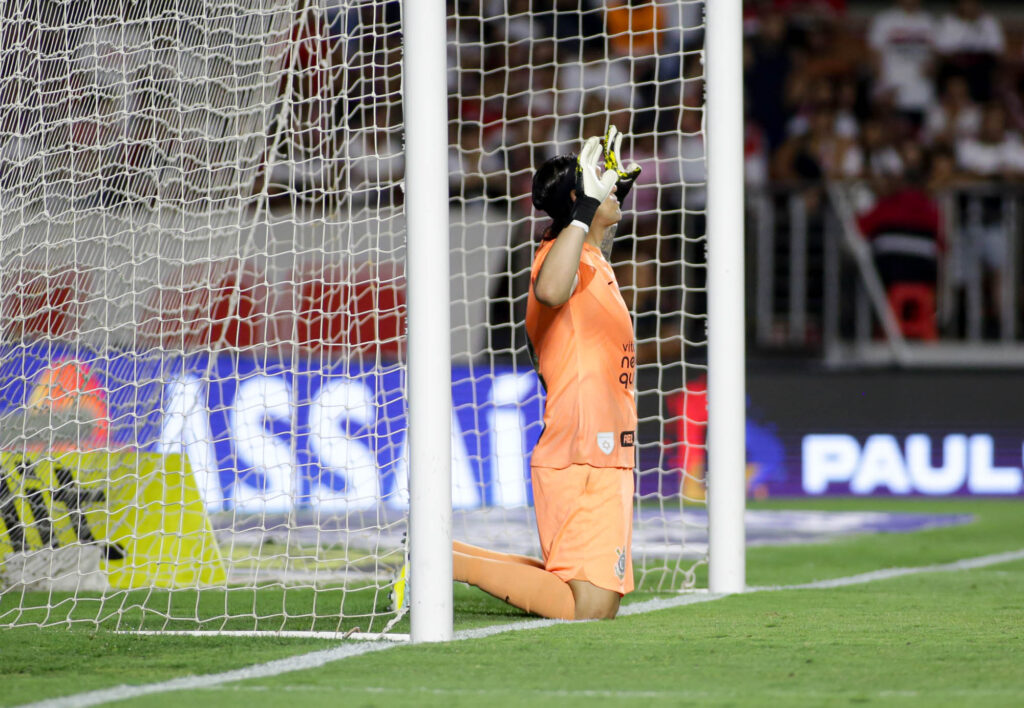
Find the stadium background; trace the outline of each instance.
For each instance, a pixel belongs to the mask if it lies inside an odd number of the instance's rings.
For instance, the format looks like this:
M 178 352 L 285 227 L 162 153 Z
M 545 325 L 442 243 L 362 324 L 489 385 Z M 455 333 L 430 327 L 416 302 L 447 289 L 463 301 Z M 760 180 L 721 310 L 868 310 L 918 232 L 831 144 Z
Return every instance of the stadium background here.
M 804 494 L 1020 494 L 1024 487 L 1024 426 L 1019 369 L 1024 363 L 1022 200 L 1024 193 L 1024 13 L 1012 2 L 926 3 L 931 30 L 882 32 L 896 3 L 769 0 L 745 3 L 750 486 L 757 496 Z M 512 376 L 499 401 L 489 399 L 493 387 L 456 395 L 469 476 L 486 491 L 471 504 L 502 504 L 498 465 L 486 454 L 500 445 L 487 436 L 494 419 L 470 411 L 481 395 L 496 407 L 515 407 L 520 427 L 503 449 L 525 451 L 538 431 L 539 391 L 529 365 L 522 328 L 529 258 L 540 226 L 529 205 L 529 165 L 571 148 L 576 132 L 601 133 L 609 118 L 638 136 L 631 153 L 663 185 L 684 182 L 683 190 L 638 184 L 612 258 L 637 325 L 640 492 L 676 493 L 684 469 L 695 481 L 687 496 L 701 498 L 703 427 L 703 265 L 702 8 L 699 2 L 624 5 L 561 1 L 509 3 L 510 21 L 494 21 L 492 2 L 449 2 L 450 161 L 453 243 L 480 243 L 486 247 L 453 252 L 453 350 L 458 376 L 474 382 L 473 362 L 491 356 L 498 375 Z M 386 362 L 400 358 L 401 277 L 375 274 L 381 282 L 317 270 L 319 284 L 291 293 L 275 286 L 272 261 L 224 269 L 244 274 L 217 286 L 208 329 L 186 333 L 192 343 L 273 350 L 284 305 L 299 312 L 298 330 L 286 329 L 308 353 L 329 352 L 340 337 Z M 844 204 L 863 217 L 884 198 L 911 191 L 924 195 L 940 216 L 929 236 L 938 243 L 937 276 L 929 282 L 911 278 L 913 304 L 898 322 L 907 344 L 927 356 L 897 364 L 896 349 L 867 288 L 871 268 L 851 258 L 840 213 Z M 353 112 L 352 121 L 375 132 L 374 153 L 355 163 L 363 190 L 351 197 L 365 208 L 400 209 L 400 114 L 382 108 L 382 97 L 397 104 L 398 5 L 383 3 L 375 9 L 386 71 L 361 90 L 376 97 Z M 57 336 L 75 325 L 72 294 L 79 284 L 58 278 L 29 286 L 4 306 L 25 332 Z M 294 90 L 312 96 L 324 88 L 323 53 L 333 32 L 368 18 L 338 11 L 297 33 L 302 69 Z M 28 351 L 8 359 L 4 406 L 17 409 L 59 378 L 62 358 Z M 288 193 L 275 194 L 273 169 L 300 172 L 280 179 L 314 188 L 329 179 L 330 163 L 277 161 L 266 178 L 280 209 L 290 208 Z M 812 466 L 832 454 L 847 454 L 847 471 L 825 486 L 806 483 Z M 534 92 L 521 66 L 557 67 L 566 85 Z M 290 233 L 276 236 L 272 217 L 262 239 L 296 245 L 316 240 L 316 227 L 285 225 Z M 91 368 L 63 374 L 102 392 L 115 362 Z M 214 442 L 231 439 L 225 416 L 211 415 L 203 424 Z M 605 57 L 603 32 L 617 23 L 633 28 L 631 42 L 611 42 Z M 390 481 L 399 443 L 387 442 L 377 463 Z M 141 433 L 142 447 L 159 450 L 164 420 Z M 810 460 L 805 453 L 811 435 L 839 446 Z M 297 375 L 309 396 L 326 371 L 314 368 Z M 281 431 L 300 440 L 297 465 L 309 464 L 302 430 Z M 975 33 L 955 27 L 957 7 L 971 17 Z M 239 293 L 243 304 L 231 314 L 222 303 Z M 226 393 L 208 408 L 228 408 L 233 393 Z M 915 434 L 919 450 L 911 462 L 906 440 Z M 211 463 L 226 489 L 231 472 Z M 331 310 L 341 300 L 355 302 L 355 310 Z M 625 89 L 615 76 L 633 76 L 635 87 Z M 875 480 L 850 486 L 857 473 Z M 150 337 L 168 337 L 164 322 Z M 945 474 L 941 485 L 919 480 Z M 167 391 L 164 410 L 177 410 Z M 507 502 L 521 505 L 524 491 Z

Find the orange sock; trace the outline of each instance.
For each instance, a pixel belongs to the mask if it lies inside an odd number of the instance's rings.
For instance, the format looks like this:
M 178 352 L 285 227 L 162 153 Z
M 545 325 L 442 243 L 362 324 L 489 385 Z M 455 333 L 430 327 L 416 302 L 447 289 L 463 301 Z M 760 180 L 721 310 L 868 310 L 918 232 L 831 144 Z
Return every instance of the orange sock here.
M 476 557 L 528 565 L 541 569 L 545 568 L 544 562 L 538 559 L 532 557 L 514 554 L 502 553 L 478 547 L 457 541 L 453 541 L 453 549 L 455 552 Z
M 570 620 L 575 618 L 575 602 L 570 586 L 555 575 L 533 565 L 453 552 L 453 576 L 456 581 L 468 583 L 524 611 L 549 618 Z

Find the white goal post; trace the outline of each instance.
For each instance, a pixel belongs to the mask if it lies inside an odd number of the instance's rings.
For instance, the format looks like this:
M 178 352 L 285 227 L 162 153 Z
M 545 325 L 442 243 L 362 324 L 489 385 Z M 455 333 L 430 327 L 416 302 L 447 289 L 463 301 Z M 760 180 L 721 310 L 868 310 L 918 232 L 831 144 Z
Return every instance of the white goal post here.
M 572 151 L 612 122 L 627 134 L 623 152 L 643 165 L 609 259 L 635 321 L 637 410 L 634 560 L 638 589 L 659 592 L 704 589 L 738 593 L 744 588 L 744 379 L 741 1 L 703 0 L 581 1 L 573 8 L 512 0 L 96 0 L 25 0 L 0 7 L 0 627 L 61 625 L 132 631 L 375 637 L 407 631 L 413 641 L 444 641 L 453 635 L 451 540 L 538 557 L 528 456 L 542 429 L 543 392 L 528 355 L 523 324 L 530 265 L 547 218 L 530 206 L 530 177 L 546 159 Z M 390 598 L 407 553 L 410 560 L 409 613 Z
M 736 593 L 745 590 L 745 532 L 744 515 L 746 494 L 745 391 L 744 213 L 744 130 L 742 48 L 742 0 L 713 0 L 707 3 L 706 69 L 707 73 L 706 111 L 708 155 L 708 341 L 709 352 L 708 395 L 709 423 L 708 438 L 709 590 L 714 593 Z
M 406 193 L 409 324 L 410 497 L 410 553 L 415 555 L 415 565 L 410 564 L 411 637 L 413 641 L 444 641 L 453 638 L 452 562 L 451 427 L 452 418 L 449 295 L 448 182 L 439 178 L 447 164 L 447 83 L 445 3 L 441 1 L 403 0 L 404 51 L 403 80 L 405 105 L 417 107 L 414 116 L 406 120 Z

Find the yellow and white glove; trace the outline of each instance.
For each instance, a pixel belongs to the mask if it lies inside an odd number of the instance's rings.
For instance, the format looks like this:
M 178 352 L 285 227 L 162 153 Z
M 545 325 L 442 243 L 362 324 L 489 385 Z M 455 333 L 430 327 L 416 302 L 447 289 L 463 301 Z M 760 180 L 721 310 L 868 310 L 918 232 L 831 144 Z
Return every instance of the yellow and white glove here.
M 576 196 L 571 215 L 572 223 L 589 232 L 591 223 L 598 209 L 616 185 L 618 177 L 617 173 L 610 169 L 599 175 L 599 166 L 601 151 L 600 137 L 592 137 L 587 139 L 577 159 L 575 188 Z
M 624 166 L 622 161 L 621 146 L 623 135 L 615 126 L 610 125 L 603 141 L 605 167 L 617 173 L 617 196 L 621 205 L 636 180 L 642 172 L 642 168 L 636 162 L 631 162 Z

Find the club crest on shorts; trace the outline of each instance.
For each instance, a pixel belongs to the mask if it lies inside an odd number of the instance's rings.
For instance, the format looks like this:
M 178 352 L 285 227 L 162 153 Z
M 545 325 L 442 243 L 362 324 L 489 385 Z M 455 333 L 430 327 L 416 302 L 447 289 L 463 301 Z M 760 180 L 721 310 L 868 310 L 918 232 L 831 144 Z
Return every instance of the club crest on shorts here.
M 624 580 L 626 569 L 626 554 L 624 549 L 620 548 L 616 548 L 616 553 L 618 558 L 614 568 L 614 572 L 616 576 L 620 581 Z
M 613 452 L 615 444 L 614 439 L 614 434 L 611 432 L 599 432 L 596 437 L 597 444 L 599 448 L 604 454 L 609 455 Z

